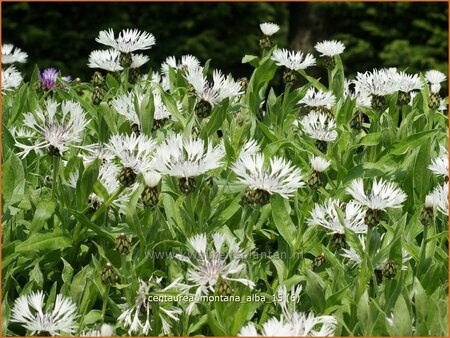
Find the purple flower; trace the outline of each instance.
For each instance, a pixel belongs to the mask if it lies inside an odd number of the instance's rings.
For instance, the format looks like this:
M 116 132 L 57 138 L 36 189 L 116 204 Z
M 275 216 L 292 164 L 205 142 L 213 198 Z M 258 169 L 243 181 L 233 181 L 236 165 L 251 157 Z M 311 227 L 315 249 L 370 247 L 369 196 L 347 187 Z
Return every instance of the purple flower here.
M 39 70 L 38 76 L 39 74 L 39 79 L 43 87 L 47 90 L 51 90 L 54 88 L 58 74 L 58 70 L 54 68 L 47 68 L 40 72 Z

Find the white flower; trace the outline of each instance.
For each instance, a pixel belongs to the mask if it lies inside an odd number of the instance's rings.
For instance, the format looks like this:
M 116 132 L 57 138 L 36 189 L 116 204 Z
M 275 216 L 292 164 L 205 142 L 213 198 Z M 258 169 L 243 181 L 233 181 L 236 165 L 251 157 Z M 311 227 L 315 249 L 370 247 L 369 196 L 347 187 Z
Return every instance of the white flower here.
M 332 57 L 337 55 L 342 54 L 345 49 L 345 47 L 343 43 L 339 41 L 333 40 L 328 40 L 317 43 L 314 47 L 320 54 L 321 52 L 321 56 L 325 56 Z
M 433 85 L 434 84 L 439 84 L 445 81 L 446 79 L 446 75 L 443 73 L 437 70 L 430 70 L 425 73 L 425 77 L 426 81 Z
M 448 183 L 445 183 L 444 185 L 438 186 L 434 189 L 430 195 L 429 195 L 433 205 L 437 207 L 438 211 L 442 213 L 443 214 L 448 216 L 448 200 L 449 196 L 448 187 Z
M 303 129 L 310 137 L 314 139 L 328 142 L 333 141 L 337 138 L 337 133 L 335 130 L 336 125 L 335 121 L 326 114 L 312 111 L 308 115 L 304 116 L 300 123 L 302 125 Z
M 264 323 L 262 327 L 261 334 L 258 333 L 253 322 L 251 322 L 242 328 L 238 335 L 239 336 L 245 337 L 266 336 L 270 337 L 271 336 L 277 336 L 281 337 L 294 336 L 294 333 L 291 326 L 287 323 L 283 322 L 283 320 L 279 320 L 274 317 L 269 319 Z
M 2 69 L 2 77 L 1 81 L 2 93 L 12 90 L 18 87 L 20 87 L 19 86 L 23 79 L 21 73 L 13 66 L 8 67 L 6 70 Z
M 344 234 L 344 227 L 356 233 L 367 233 L 367 226 L 364 222 L 365 213 L 360 205 L 352 201 L 346 205 L 335 199 L 330 199 L 323 205 L 316 203 L 307 222 L 310 225 L 319 225 L 331 231 L 332 234 Z M 344 223 L 343 225 L 339 219 L 336 207 L 342 209 L 344 218 L 343 219 Z
M 13 46 L 15 45 L 9 44 L 2 44 L 2 64 L 8 64 L 17 62 L 20 63 L 25 63 L 28 56 L 26 52 L 24 52 L 19 48 Z
M 263 325 L 260 336 L 292 336 L 296 337 L 311 336 L 333 336 L 334 331 L 337 324 L 336 319 L 332 316 L 315 316 L 311 313 L 307 314 L 293 311 L 288 314 L 286 318 L 282 315 L 280 319 L 273 317 L 266 321 Z M 239 336 L 258 336 L 256 329 L 253 323 L 249 323 L 248 325 L 242 328 L 238 335 Z
M 86 154 L 82 153 L 78 154 L 82 159 L 85 166 L 89 165 L 90 164 L 94 161 L 98 159 L 99 160 L 103 163 L 111 162 L 114 158 L 114 154 L 105 146 L 97 143 L 98 144 L 92 144 L 88 146 Z
M 351 194 L 358 204 L 365 206 L 370 209 L 375 210 L 384 210 L 387 208 L 401 208 L 403 203 L 407 197 L 403 191 L 390 182 L 386 182 L 382 179 L 374 180 L 372 189 L 369 195 L 365 193 L 362 179 L 357 179 L 352 181 L 351 185 L 345 190 Z
M 125 117 L 128 121 L 139 126 L 141 125 L 135 103 L 135 100 L 139 108 L 144 97 L 144 95 L 132 92 L 119 96 L 112 100 L 111 103 L 112 107 L 121 115 Z
M 348 248 L 350 249 L 343 248 L 341 249 L 344 253 L 339 254 L 342 255 L 340 256 L 347 258 L 351 261 L 353 262 L 353 267 L 362 263 L 362 259 L 358 252 L 352 247 Z M 361 244 L 362 249 L 364 252 L 366 248 L 366 244 L 364 235 L 359 235 L 358 237 L 359 241 Z
M 289 69 L 297 71 L 300 70 L 305 69 L 311 66 L 315 65 L 316 61 L 313 55 L 309 53 L 307 54 L 301 53 L 303 52 L 290 51 L 286 49 L 276 49 L 273 53 L 271 59 L 275 61 L 278 66 L 284 66 Z
M 201 100 L 208 102 L 213 106 L 227 98 L 231 98 L 237 96 L 241 93 L 241 87 L 229 74 L 226 78 L 220 70 L 214 70 L 213 75 L 213 83 L 208 82 L 206 76 L 204 76 L 202 67 L 195 67 L 187 70 L 186 74 L 184 75 L 186 79 L 193 87 L 197 97 Z
M 161 120 L 171 118 L 171 114 L 162 100 L 160 91 L 159 90 L 155 90 L 153 91 L 154 99 L 154 120 Z M 177 102 L 176 101 L 177 107 L 180 111 L 182 107 L 181 103 Z
M 420 77 L 416 74 L 412 75 L 404 72 L 396 72 L 392 74 L 391 73 L 392 80 L 394 84 L 394 87 L 395 91 L 401 91 L 407 93 L 411 92 L 415 90 L 421 90 L 423 86 L 423 84 L 420 79 Z
M 146 32 L 142 32 L 137 29 L 128 29 L 122 30 L 116 39 L 114 35 L 113 28 L 108 30 L 100 31 L 96 41 L 104 45 L 110 46 L 119 51 L 123 53 L 129 53 L 138 50 L 144 50 L 149 49 L 155 44 L 155 40 L 154 36 L 150 33 Z
M 162 174 L 183 178 L 188 178 L 197 176 L 219 167 L 223 164 L 223 158 L 225 154 L 224 148 L 222 142 L 213 148 L 212 141 L 208 141 L 206 145 L 202 139 L 185 138 L 179 134 L 171 134 L 163 143 L 159 145 L 155 153 L 154 170 Z
M 303 104 L 309 107 L 325 107 L 329 110 L 335 104 L 336 98 L 332 92 L 324 92 L 320 90 L 317 90 L 313 87 L 308 89 L 305 95 L 298 103 Z
M 444 147 L 441 146 L 441 154 L 437 157 L 436 157 L 428 167 L 428 169 L 432 171 L 434 174 L 439 175 L 446 177 L 448 177 L 449 173 L 449 171 L 448 150 Z
M 34 113 L 25 113 L 23 125 L 34 133 L 33 137 L 30 141 L 35 141 L 35 144 L 29 145 L 24 144 L 16 140 L 16 146 L 23 149 L 18 155 L 25 158 L 32 149 L 36 152 L 44 148 L 48 149 L 52 155 L 61 155 L 68 150 L 70 146 L 75 147 L 84 148 L 78 144 L 83 140 L 82 134 L 88 122 L 85 118 L 85 113 L 78 102 L 72 101 L 63 101 L 61 105 L 50 99 L 47 99 L 45 111 L 38 107 Z M 59 105 L 61 114 L 57 113 Z
M 11 322 L 18 323 L 31 332 L 31 335 L 40 334 L 55 336 L 74 333 L 76 328 L 76 317 L 77 307 L 70 299 L 58 294 L 56 298 L 52 311 L 44 310 L 44 294 L 41 290 L 37 292 L 33 292 L 27 295 L 20 296 L 15 302 L 11 312 Z
M 129 308 L 125 305 L 126 310 L 118 317 L 118 323 L 128 329 L 128 334 L 133 336 L 133 333 L 148 336 L 152 329 L 153 320 L 152 305 L 148 298 L 152 292 L 165 292 L 175 287 L 179 281 L 177 280 L 165 288 L 160 287 L 162 279 L 152 277 L 146 282 L 139 280 L 139 288 L 137 292 L 134 304 Z M 178 317 L 182 312 L 182 310 L 168 303 L 158 302 L 159 316 L 162 324 L 162 328 L 164 335 L 169 335 L 171 327 L 169 321 L 179 321 Z
M 131 70 L 132 69 L 140 68 L 143 65 L 149 61 L 149 57 L 147 55 L 139 54 L 132 54 L 132 62 L 130 66 Z
M 194 56 L 187 54 L 189 55 L 183 55 L 180 62 L 177 62 L 176 58 L 173 56 L 167 57 L 165 61 L 162 63 L 161 68 L 161 72 L 167 76 L 169 72 L 169 68 L 172 68 L 176 70 L 188 71 L 199 68 L 200 66 L 200 61 Z
M 130 135 L 113 135 L 107 147 L 120 161 L 124 167 L 132 169 L 136 174 L 144 172 L 149 170 L 151 166 L 151 161 L 153 153 L 156 147 L 156 142 L 142 134 L 138 136 L 134 134 Z
M 395 81 L 394 83 L 393 76 L 394 72 L 386 69 L 379 70 L 375 69 L 372 72 L 358 73 L 355 82 L 360 90 L 367 92 L 375 96 L 383 96 L 391 94 L 396 91 Z
M 345 98 L 350 97 L 350 99 L 355 100 L 356 100 L 356 106 L 363 107 L 371 107 L 371 100 L 372 100 L 369 92 L 365 92 L 364 90 L 365 88 L 360 86 L 358 82 L 356 81 L 349 81 L 345 78 L 344 86 L 344 90 L 343 97 Z
M 109 49 L 107 50 L 96 50 L 91 52 L 89 56 L 89 60 L 88 67 L 91 68 L 97 68 L 105 70 L 111 72 L 115 72 L 123 70 L 123 67 L 120 66 L 119 61 L 120 52 L 114 49 Z
M 302 179 L 301 171 L 293 165 L 289 161 L 277 156 L 271 157 L 269 165 L 265 165 L 265 159 L 263 154 L 258 152 L 245 152 L 245 146 L 243 151 L 231 168 L 236 175 L 239 181 L 252 189 L 257 189 L 265 191 L 270 194 L 278 193 L 283 198 L 287 199 L 298 189 L 304 186 Z
M 162 177 L 159 173 L 152 171 L 148 171 L 143 173 L 143 176 L 146 186 L 151 187 L 156 187 L 159 183 Z
M 331 165 L 331 161 L 329 161 L 319 156 L 313 156 L 310 160 L 313 170 L 317 172 L 323 172 Z
M 274 23 L 261 23 L 260 26 L 260 28 L 263 34 L 267 36 L 271 36 L 279 31 L 280 28 L 279 25 L 278 25 Z
M 245 275 L 246 271 L 246 265 L 241 261 L 245 254 L 239 249 L 239 245 L 234 240 L 228 240 L 220 233 L 214 233 L 212 236 L 212 241 L 208 241 L 206 234 L 202 234 L 196 235 L 188 239 L 189 247 L 194 254 L 188 256 L 177 254 L 175 257 L 179 260 L 189 264 L 189 268 L 187 274 L 187 280 L 192 284 L 184 286 L 186 290 L 195 289 L 195 301 L 188 306 L 187 312 L 191 313 L 196 303 L 200 300 L 202 295 L 207 295 L 215 292 L 216 284 L 223 281 L 237 282 L 252 288 L 256 285 L 254 282 L 247 278 L 242 278 L 238 275 Z
M 111 325 L 107 324 L 102 324 L 100 328 L 94 328 L 88 331 L 82 333 L 80 336 L 93 337 L 110 337 L 113 335 L 114 329 Z

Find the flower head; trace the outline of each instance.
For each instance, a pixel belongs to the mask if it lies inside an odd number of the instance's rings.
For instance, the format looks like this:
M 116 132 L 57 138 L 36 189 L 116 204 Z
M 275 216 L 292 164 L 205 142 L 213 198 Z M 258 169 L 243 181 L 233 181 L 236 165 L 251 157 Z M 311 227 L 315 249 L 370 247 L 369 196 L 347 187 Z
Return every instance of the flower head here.
M 262 32 L 265 36 L 271 36 L 279 31 L 280 28 L 279 25 L 278 25 L 274 23 L 269 23 L 269 22 L 267 23 L 262 23 L 260 24 L 260 28 Z
M 407 198 L 406 194 L 392 183 L 386 182 L 382 179 L 376 180 L 373 183 L 373 187 L 369 194 L 364 193 L 363 179 L 355 179 L 347 189 L 347 192 L 351 194 L 355 200 L 355 202 L 368 208 L 374 210 L 384 210 L 387 208 L 401 208 L 403 203 Z
M 40 107 L 33 113 L 26 113 L 24 117 L 24 124 L 25 128 L 31 131 L 33 136 L 31 141 L 35 141 L 34 145 L 27 145 L 16 140 L 16 146 L 23 149 L 18 156 L 26 157 L 31 150 L 38 151 L 44 148 L 48 150 L 51 155 L 61 156 L 71 147 L 76 147 L 83 148 L 80 144 L 83 139 L 82 135 L 88 122 L 85 117 L 85 113 L 78 102 L 72 101 L 65 101 L 59 104 L 48 98 L 44 111 Z M 62 114 L 56 114 L 60 110 Z
M 375 69 L 371 72 L 368 71 L 364 73 L 357 73 L 357 77 L 355 81 L 358 87 L 362 91 L 367 92 L 375 96 L 383 96 L 388 95 L 393 93 L 397 90 L 393 77 L 394 71 L 383 69 L 379 70 Z
M 443 73 L 437 70 L 430 70 L 425 73 L 425 80 L 431 84 L 439 84 L 445 81 L 446 79 L 446 75 Z
M 225 154 L 222 142 L 214 148 L 211 141 L 207 143 L 200 139 L 186 138 L 179 134 L 171 134 L 163 143 L 159 145 L 155 153 L 154 170 L 162 174 L 183 178 L 195 177 L 214 169 L 218 168 L 223 164 L 222 160 Z
M 269 163 L 265 163 L 266 159 L 262 153 L 254 151 L 247 151 L 252 148 L 252 140 L 244 147 L 244 150 L 233 165 L 231 170 L 236 174 L 239 181 L 254 190 L 262 190 L 266 192 L 270 195 L 276 193 L 287 199 L 298 189 L 304 186 L 303 178 L 300 170 L 291 164 L 291 162 L 280 157 L 272 157 Z
M 335 130 L 336 124 L 334 120 L 330 118 L 327 114 L 322 113 L 318 113 L 314 112 L 311 112 L 300 121 L 304 131 L 312 138 L 317 140 L 324 141 L 328 142 L 333 141 L 337 138 L 337 133 Z
M 2 44 L 2 64 L 9 64 L 17 62 L 20 63 L 25 63 L 28 56 L 26 52 L 24 52 L 19 48 L 13 46 L 15 45 L 9 44 Z
M 437 157 L 436 157 L 428 167 L 428 169 L 432 171 L 434 174 L 439 175 L 446 177 L 448 177 L 449 173 L 449 168 L 448 151 L 445 147 L 441 147 L 441 154 Z
M 32 335 L 37 334 L 41 334 L 54 336 L 58 335 L 74 333 L 76 328 L 76 314 L 77 310 L 76 306 L 70 299 L 58 294 L 52 311 L 44 311 L 44 294 L 41 290 L 37 292 L 33 292 L 27 295 L 20 296 L 15 302 L 11 312 L 11 322 L 18 323 L 30 331 Z
M 327 41 L 323 41 L 316 44 L 314 47 L 320 54 L 321 52 L 321 56 L 327 56 L 332 57 L 337 55 L 342 54 L 345 49 L 345 47 L 343 43 L 339 41 L 333 40 L 329 41 L 328 39 Z
M 161 68 L 161 72 L 164 74 L 168 75 L 169 71 L 169 68 L 172 68 L 176 70 L 188 71 L 199 68 L 200 66 L 200 61 L 194 56 L 187 54 L 189 55 L 184 55 L 182 56 L 180 61 L 178 63 L 174 55 L 169 57 L 162 63 Z
M 310 160 L 313 170 L 317 172 L 323 172 L 331 165 L 331 161 L 329 161 L 319 156 L 313 156 Z
M 319 90 L 317 90 L 313 87 L 308 89 L 305 95 L 298 103 L 306 105 L 306 106 L 314 108 L 319 107 L 325 107 L 329 110 L 335 104 L 336 98 L 332 92 L 326 92 Z
M 190 250 L 193 254 L 188 256 L 176 254 L 177 259 L 189 264 L 189 268 L 187 274 L 187 279 L 190 284 L 184 286 L 185 290 L 195 289 L 195 302 L 199 300 L 202 295 L 207 295 L 215 292 L 217 287 L 223 282 L 237 282 L 252 288 L 256 285 L 250 279 L 239 276 L 246 273 L 246 265 L 241 262 L 244 254 L 239 248 L 238 243 L 234 240 L 227 240 L 223 234 L 215 232 L 212 236 L 212 241 L 208 241 L 206 234 L 202 234 L 196 235 L 188 239 Z M 191 303 L 188 308 L 188 314 L 193 310 L 196 303 Z
M 40 81 L 43 88 L 47 90 L 52 90 L 55 86 L 58 74 L 58 70 L 54 68 L 47 68 L 42 71 L 43 72 L 39 71 L 38 73 L 39 81 Z
M 186 80 L 191 84 L 195 91 L 196 95 L 200 100 L 208 102 L 212 107 L 225 99 L 234 97 L 239 95 L 241 91 L 240 85 L 230 76 L 225 77 L 220 70 L 215 70 L 213 73 L 213 82 L 208 82 L 207 78 L 203 74 L 203 67 L 197 67 L 195 68 L 188 69 L 185 75 Z
M 20 87 L 19 86 L 23 79 L 21 74 L 14 66 L 10 66 L 5 70 L 2 69 L 2 80 L 1 84 L 2 88 L 2 93 L 12 90 L 18 87 Z
M 344 90 L 343 97 L 345 98 L 350 97 L 350 99 L 355 100 L 356 100 L 356 106 L 363 107 L 371 107 L 371 100 L 372 100 L 369 92 L 363 91 L 367 89 L 366 88 L 361 86 L 357 81 L 350 81 L 346 79 L 344 85 Z
M 153 318 L 155 315 L 152 309 L 152 302 L 149 301 L 149 296 L 154 292 L 165 292 L 174 288 L 177 284 L 178 280 L 163 289 L 161 285 L 162 278 L 152 276 L 147 282 L 139 279 L 139 287 L 136 295 L 134 304 L 130 306 L 126 304 L 123 305 L 124 310 L 118 319 L 118 323 L 122 326 L 129 329 L 128 330 L 129 335 L 138 334 L 142 334 L 148 336 L 152 329 L 152 325 L 155 319 Z M 183 312 L 180 308 L 173 306 L 167 302 L 158 302 L 159 314 L 159 318 L 162 324 L 162 329 L 164 334 L 169 335 L 171 328 L 170 322 L 179 320 L 179 315 Z
M 145 95 L 135 93 L 130 91 L 129 93 L 121 95 L 112 100 L 111 104 L 115 111 L 126 118 L 130 123 L 140 126 L 140 122 L 137 110 L 136 111 L 135 99 L 138 107 L 139 107 Z
M 448 216 L 449 212 L 448 205 L 449 193 L 448 188 L 448 184 L 446 183 L 444 184 L 436 187 L 429 196 L 429 203 L 432 204 L 437 207 L 438 211 L 439 211 L 443 214 Z
M 111 325 L 103 323 L 100 327 L 95 327 L 88 331 L 83 332 L 80 336 L 93 337 L 110 337 L 113 335 L 114 329 Z
M 423 84 L 420 79 L 420 77 L 416 74 L 412 75 L 404 72 L 395 72 L 391 73 L 392 80 L 394 84 L 395 91 L 400 91 L 406 93 L 413 92 L 411 91 L 417 90 L 421 90 L 423 86 Z
M 123 70 L 123 67 L 120 66 L 119 60 L 120 52 L 114 49 L 109 49 L 107 50 L 96 50 L 91 52 L 89 56 L 89 60 L 88 67 L 93 68 L 97 68 L 105 70 L 109 72 L 115 72 Z
M 284 49 L 276 49 L 273 53 L 271 59 L 275 61 L 278 66 L 284 66 L 289 69 L 297 71 L 300 70 L 305 69 L 311 66 L 315 65 L 316 62 L 314 57 L 311 53 L 305 54 L 301 52 L 291 51 Z
M 138 50 L 144 50 L 149 49 L 155 44 L 155 40 L 154 36 L 150 33 L 146 32 L 142 32 L 137 29 L 128 29 L 122 30 L 116 39 L 112 29 L 100 31 L 96 41 L 104 45 L 110 46 L 119 51 L 123 53 L 129 53 Z
M 310 225 L 319 225 L 327 229 L 333 234 L 344 234 L 344 227 L 356 233 L 367 233 L 367 226 L 364 222 L 365 213 L 360 205 L 352 201 L 348 203 L 344 206 L 341 202 L 335 199 L 329 199 L 324 205 L 316 204 L 315 205 L 307 222 Z M 344 223 L 343 225 L 339 219 L 336 208 L 340 208 L 343 213 L 344 218 L 343 219 Z
M 142 134 L 138 136 L 133 134 L 131 135 L 113 135 L 108 143 L 107 147 L 120 161 L 123 167 L 131 169 L 136 174 L 142 173 L 149 170 L 151 167 L 151 162 L 153 153 L 156 148 L 156 142 Z

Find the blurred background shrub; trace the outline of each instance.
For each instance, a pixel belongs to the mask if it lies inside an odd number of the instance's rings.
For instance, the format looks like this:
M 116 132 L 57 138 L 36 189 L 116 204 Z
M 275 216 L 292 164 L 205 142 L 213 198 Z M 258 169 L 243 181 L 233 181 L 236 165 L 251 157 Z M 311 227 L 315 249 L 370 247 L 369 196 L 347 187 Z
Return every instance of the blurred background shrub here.
M 188 53 L 196 55 L 202 62 L 212 58 L 212 66 L 232 73 L 235 77 L 251 75 L 251 66 L 240 63 L 244 54 L 259 54 L 258 40 L 260 36 L 259 23 L 269 21 L 278 23 L 282 28 L 275 38 L 279 46 L 310 52 L 316 42 L 326 39 L 340 39 L 347 47 L 342 57 L 347 75 L 377 67 L 398 67 L 409 72 L 425 71 L 434 68 L 447 73 L 448 29 L 448 3 L 387 2 L 383 3 L 197 3 L 22 3 L 2 3 L 2 41 L 14 44 L 29 53 L 29 63 L 20 67 L 28 77 L 36 63 L 40 68 L 52 66 L 62 69 L 62 73 L 88 80 L 92 72 L 86 66 L 90 50 L 107 48 L 95 42 L 95 38 L 100 30 L 114 28 L 116 33 L 122 28 L 137 28 L 151 32 L 155 35 L 157 43 L 150 51 L 144 51 L 152 59 L 145 69 L 157 70 L 166 57 L 171 55 L 180 56 Z M 321 69 L 312 70 L 313 75 L 325 77 Z

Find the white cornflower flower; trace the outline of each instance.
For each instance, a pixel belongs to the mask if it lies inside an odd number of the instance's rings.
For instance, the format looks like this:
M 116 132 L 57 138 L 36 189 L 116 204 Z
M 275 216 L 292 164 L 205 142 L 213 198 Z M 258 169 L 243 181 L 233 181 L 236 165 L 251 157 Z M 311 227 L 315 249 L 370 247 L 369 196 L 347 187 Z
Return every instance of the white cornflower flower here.
M 237 282 L 247 286 L 252 289 L 256 284 L 248 278 L 238 277 L 247 273 L 246 266 L 242 261 L 244 254 L 239 248 L 238 243 L 234 240 L 226 239 L 224 235 L 220 233 L 214 233 L 212 236 L 212 241 L 208 241 L 206 234 L 195 235 L 187 240 L 192 253 L 188 256 L 177 254 L 175 258 L 189 264 L 187 275 L 187 279 L 190 284 L 184 286 L 185 290 L 195 289 L 194 296 L 194 302 L 188 306 L 187 312 L 191 313 L 195 306 L 200 301 L 202 295 L 207 295 L 215 292 L 221 287 L 223 283 Z
M 212 170 L 220 167 L 223 163 L 223 158 L 225 154 L 222 142 L 213 148 L 212 141 L 205 142 L 201 139 L 185 138 L 179 134 L 172 134 L 161 144 L 158 147 L 155 154 L 155 170 L 162 174 L 183 178 L 188 178 L 198 176 Z
M 145 95 L 132 92 L 129 93 L 121 95 L 112 100 L 111 104 L 115 111 L 126 118 L 130 122 L 135 125 L 139 128 L 141 124 L 139 118 L 138 113 L 136 109 L 135 101 L 136 99 L 137 107 L 140 107 L 142 101 Z
M 433 203 L 437 208 L 439 212 L 443 214 L 448 216 L 448 197 L 449 199 L 448 183 L 436 187 L 429 196 Z
M 428 169 L 432 171 L 434 174 L 439 175 L 446 177 L 448 177 L 449 173 L 449 171 L 448 150 L 444 147 L 441 146 L 441 154 L 437 157 L 436 157 L 428 167 Z
M 150 33 L 146 32 L 142 32 L 137 29 L 128 29 L 122 30 L 116 39 L 112 28 L 108 30 L 100 31 L 96 41 L 104 45 L 110 46 L 119 51 L 123 53 L 130 53 L 137 50 L 144 50 L 149 49 L 155 44 L 155 40 L 154 36 Z
M 118 323 L 125 328 L 128 328 L 128 334 L 131 335 L 135 334 L 148 336 L 151 331 L 154 320 L 152 317 L 155 316 L 152 309 L 152 305 L 148 298 L 154 292 L 166 292 L 176 287 L 178 280 L 163 289 L 161 285 L 162 278 L 154 278 L 153 276 L 146 282 L 139 279 L 139 288 L 137 292 L 134 304 L 129 309 L 125 303 L 124 308 L 126 309 L 118 318 Z M 180 308 L 173 306 L 170 303 L 158 302 L 159 315 L 162 325 L 162 330 L 165 336 L 171 332 L 171 327 L 170 322 L 179 320 L 179 315 L 183 312 Z
M 313 55 L 309 53 L 307 54 L 301 53 L 303 52 L 290 51 L 286 49 L 276 49 L 273 53 L 271 59 L 275 61 L 278 66 L 284 66 L 289 69 L 296 71 L 308 68 L 309 67 L 315 65 L 316 61 Z
M 333 336 L 337 321 L 333 316 L 315 316 L 311 313 L 307 314 L 294 311 L 288 314 L 288 317 L 281 316 L 280 319 L 273 317 L 266 321 L 263 325 L 260 336 L 292 336 L 296 337 L 313 336 Z M 253 323 L 249 323 L 248 325 L 242 328 L 238 335 L 239 336 L 258 336 L 256 329 Z
M 269 165 L 265 165 L 265 159 L 263 153 L 245 151 L 245 146 L 243 151 L 231 168 L 236 175 L 239 181 L 251 189 L 264 194 L 264 200 L 268 199 L 269 195 L 276 193 L 282 197 L 287 199 L 298 189 L 304 186 L 303 178 L 299 169 L 292 165 L 290 161 L 277 156 L 271 157 Z
M 279 31 L 280 28 L 278 24 L 268 22 L 266 23 L 262 23 L 260 24 L 260 28 L 262 32 L 265 36 L 271 36 Z
M 108 143 L 107 147 L 120 161 L 124 168 L 131 169 L 135 175 L 149 170 L 151 166 L 152 155 L 156 147 L 156 142 L 142 134 L 138 136 L 134 134 L 130 135 L 113 135 Z
M 434 93 L 438 93 L 441 87 L 440 83 L 444 82 L 446 79 L 446 75 L 443 73 L 437 70 L 430 70 L 425 73 L 425 80 L 431 84 L 431 92 Z
M 352 201 L 345 205 L 341 202 L 335 199 L 330 199 L 323 205 L 316 203 L 307 222 L 310 225 L 319 225 L 327 229 L 333 234 L 345 234 L 344 227 L 356 233 L 367 233 L 367 226 L 364 222 L 365 212 L 360 205 Z M 344 224 L 341 224 L 336 209 L 336 207 L 340 208 L 343 212 L 344 220 L 343 218 Z
M 253 322 L 248 323 L 247 325 L 242 328 L 237 336 L 246 337 L 266 336 L 268 337 L 273 336 L 286 337 L 291 336 L 295 336 L 291 326 L 287 323 L 283 322 L 283 320 L 279 320 L 274 317 L 267 320 L 263 325 L 259 335 L 257 331 Z
M 153 90 L 154 100 L 154 120 L 159 121 L 164 121 L 171 118 L 171 114 L 162 100 L 160 91 L 159 90 L 155 90 L 154 92 Z M 182 106 L 180 102 L 176 102 L 177 106 L 178 109 L 181 110 Z
M 317 172 L 323 172 L 328 169 L 331 164 L 331 161 L 329 161 L 319 156 L 313 156 L 310 160 L 313 170 Z
M 156 72 L 152 72 L 151 77 L 151 82 L 154 83 L 161 85 L 164 90 L 166 91 L 170 91 L 170 81 L 168 75 L 164 74 L 161 75 L 160 73 Z M 148 75 L 146 74 L 142 77 L 144 78 Z
M 2 44 L 2 64 L 9 64 L 17 62 L 20 63 L 25 63 L 28 56 L 26 52 L 24 52 L 19 48 L 13 46 L 15 45 L 9 44 Z
M 384 181 L 384 179 L 374 180 L 372 189 L 369 195 L 365 193 L 362 179 L 357 179 L 352 181 L 351 185 L 345 190 L 352 195 L 355 200 L 355 202 L 368 208 L 374 210 L 384 210 L 387 208 L 401 208 L 404 201 L 406 200 L 407 196 L 401 189 L 396 187 L 394 183 Z
M 358 73 L 355 82 L 357 86 L 361 91 L 370 93 L 374 96 L 382 97 L 393 93 L 397 90 L 392 76 L 393 72 L 386 69 L 379 70 L 375 69 L 372 72 Z
M 13 66 L 8 67 L 6 70 L 2 69 L 2 77 L 1 81 L 2 93 L 6 93 L 6 92 L 14 89 L 20 86 L 21 83 L 23 79 L 21 73 Z
M 286 316 L 288 316 L 291 310 L 295 310 L 296 305 L 300 302 L 300 294 L 302 290 L 302 286 L 300 285 L 294 286 L 293 285 L 289 293 L 285 285 L 277 287 L 276 292 L 277 297 L 276 300 L 277 304 L 281 307 L 282 313 Z
M 139 54 L 131 54 L 132 60 L 132 64 L 131 62 L 130 68 L 133 69 L 139 68 L 143 65 L 149 61 L 149 57 L 147 55 Z
M 183 55 L 180 62 L 177 62 L 176 58 L 173 56 L 167 57 L 165 61 L 162 63 L 161 68 L 161 72 L 167 76 L 169 72 L 169 68 L 172 68 L 176 70 L 181 70 L 187 72 L 200 67 L 200 61 L 194 56 L 187 54 L 189 55 Z
M 113 335 L 114 329 L 111 325 L 107 324 L 102 324 L 100 328 L 96 327 L 92 328 L 91 330 L 83 332 L 80 336 L 93 337 L 110 337 Z
M 322 141 L 328 142 L 333 141 L 337 138 L 338 134 L 335 130 L 336 124 L 334 120 L 330 118 L 327 114 L 321 113 L 317 113 L 313 111 L 308 114 L 308 115 L 303 117 L 300 123 L 303 128 L 304 132 L 308 134 L 312 138 L 317 140 Z
M 241 87 L 239 83 L 235 82 L 233 78 L 229 75 L 225 77 L 220 70 L 214 70 L 213 75 L 213 83 L 208 82 L 206 76 L 204 76 L 202 67 L 195 67 L 187 70 L 186 74 L 184 76 L 189 83 L 194 89 L 196 95 L 200 101 L 197 105 L 201 102 L 205 102 L 209 105 L 208 109 L 210 109 L 227 98 L 232 98 L 238 96 L 241 92 Z
M 420 77 L 416 74 L 412 75 L 404 72 L 396 72 L 391 74 L 392 80 L 394 84 L 394 87 L 395 91 L 400 91 L 405 93 L 409 93 L 415 90 L 419 90 L 419 91 L 423 88 L 423 84 L 420 79 Z
M 23 158 L 27 156 L 29 152 L 33 150 L 38 153 L 45 147 L 51 155 L 58 156 L 62 156 L 70 147 L 87 148 L 79 145 L 83 139 L 82 135 L 85 128 L 89 121 L 85 119 L 85 113 L 80 104 L 74 101 L 63 101 L 61 105 L 48 98 L 44 111 L 39 106 L 34 113 L 25 113 L 23 125 L 34 133 L 33 137 L 30 141 L 36 144 L 27 145 L 16 140 L 16 146 L 23 149 L 18 155 Z M 56 112 L 60 110 L 62 114 Z
M 328 40 L 317 43 L 314 47 L 320 54 L 321 52 L 321 56 L 325 56 L 332 57 L 337 55 L 342 54 L 345 49 L 345 47 L 343 43 L 339 41 L 333 40 Z
M 152 171 L 148 171 L 143 173 L 144 183 L 145 181 L 146 186 L 151 187 L 156 187 L 159 183 L 160 182 L 162 177 L 159 173 Z
M 96 143 L 96 144 L 90 144 L 87 150 L 87 153 L 80 153 L 79 155 L 83 161 L 84 165 L 86 166 L 90 164 L 94 161 L 98 159 L 99 160 L 103 163 L 111 162 L 114 158 L 114 154 L 104 145 Z
M 114 49 L 109 49 L 107 50 L 96 50 L 91 52 L 89 56 L 89 60 L 88 67 L 91 68 L 96 68 L 105 70 L 109 72 L 115 72 L 123 70 L 119 63 L 120 52 Z
M 351 97 L 349 98 L 356 101 L 356 106 L 361 107 L 371 107 L 371 98 L 370 93 L 364 91 L 365 88 L 360 86 L 359 83 L 353 80 L 351 81 L 345 79 L 344 86 L 344 91 L 343 96 L 344 98 Z
M 336 98 L 332 92 L 324 92 L 320 90 L 317 90 L 313 87 L 308 89 L 305 95 L 298 103 L 303 104 L 313 109 L 321 107 L 324 107 L 329 110 L 333 107 L 336 102 Z
M 70 299 L 60 294 L 57 295 L 53 309 L 44 310 L 44 294 L 41 290 L 37 292 L 33 292 L 27 295 L 20 296 L 15 302 L 11 312 L 11 322 L 18 323 L 31 332 L 31 335 L 39 334 L 49 336 L 59 336 L 63 334 L 74 334 L 76 327 L 77 307 Z

